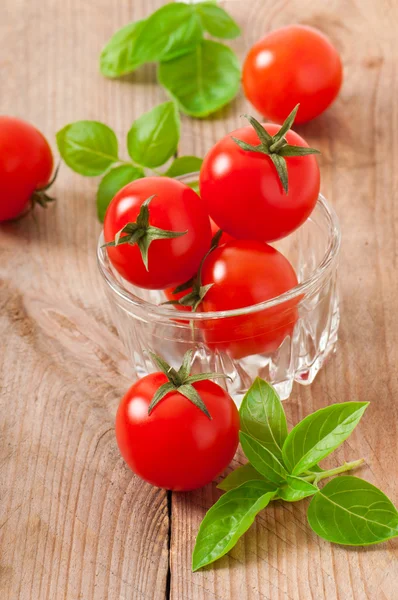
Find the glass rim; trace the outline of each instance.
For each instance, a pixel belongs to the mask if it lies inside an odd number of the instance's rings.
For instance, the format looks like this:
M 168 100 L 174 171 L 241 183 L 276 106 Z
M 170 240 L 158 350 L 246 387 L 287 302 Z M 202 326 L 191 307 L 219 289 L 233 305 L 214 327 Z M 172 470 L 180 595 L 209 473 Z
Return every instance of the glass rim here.
M 157 305 L 141 298 L 125 288 L 119 283 L 111 270 L 105 262 L 109 260 L 106 250 L 103 246 L 104 242 L 103 230 L 99 237 L 97 251 L 97 260 L 100 272 L 106 283 L 115 294 L 134 307 L 143 309 L 149 314 L 169 318 L 175 321 L 177 315 L 187 321 L 200 321 L 239 316 L 254 313 L 274 307 L 299 297 L 305 296 L 308 291 L 316 287 L 317 283 L 330 271 L 338 257 L 341 241 L 341 232 L 339 222 L 335 211 L 328 203 L 322 194 L 319 194 L 316 206 L 320 208 L 327 220 L 329 233 L 327 247 L 323 257 L 310 276 L 290 290 L 271 299 L 252 305 L 241 308 L 222 311 L 197 312 L 177 311 L 174 305 Z M 182 181 L 188 180 L 198 173 L 194 173 L 178 178 Z

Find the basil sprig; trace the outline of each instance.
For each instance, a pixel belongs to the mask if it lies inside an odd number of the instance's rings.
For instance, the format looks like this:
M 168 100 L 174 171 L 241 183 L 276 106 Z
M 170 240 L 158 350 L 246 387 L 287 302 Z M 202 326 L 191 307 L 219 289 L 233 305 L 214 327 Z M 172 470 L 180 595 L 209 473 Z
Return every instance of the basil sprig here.
M 107 207 L 116 193 L 130 182 L 153 173 L 170 177 L 177 177 L 200 169 L 202 159 L 192 156 L 183 156 L 175 159 L 162 174 L 154 170 L 168 162 L 177 153 L 181 127 L 179 114 L 174 102 L 170 101 L 157 106 L 134 121 L 127 135 L 127 149 L 130 160 L 120 158 L 118 141 L 115 132 L 105 124 L 95 121 L 78 121 L 67 125 L 56 134 L 58 148 L 62 158 L 71 169 L 80 174 L 88 177 L 103 176 L 97 192 L 97 212 L 99 220 L 103 221 Z
M 331 405 L 308 416 L 288 433 L 283 406 L 275 390 L 266 382 L 257 378 L 244 398 L 240 410 L 241 431 L 240 436 L 243 451 L 250 462 L 233 471 L 217 486 L 226 492 L 208 511 L 199 529 L 193 554 L 192 567 L 194 571 L 213 562 L 228 552 L 253 522 L 256 515 L 272 501 L 278 500 L 293 502 L 312 496 L 307 515 L 309 523 L 314 532 L 325 540 L 339 544 L 361 546 L 379 543 L 398 536 L 398 511 L 384 493 L 369 483 L 356 477 L 344 475 L 331 480 L 322 488 L 317 487 L 320 481 L 359 467 L 364 461 L 360 459 L 326 471 L 319 467 L 318 462 L 334 451 L 353 432 L 369 403 L 351 402 Z
M 240 35 L 240 28 L 227 12 L 213 1 L 205 1 L 197 3 L 187 4 L 180 2 L 169 3 L 157 10 L 146 19 L 131 23 L 115 33 L 103 49 L 100 56 L 100 70 L 104 76 L 112 78 L 119 77 L 134 71 L 145 63 L 152 62 L 159 63 L 158 80 L 177 103 L 182 112 L 195 117 L 204 117 L 218 110 L 233 99 L 238 92 L 240 81 L 240 67 L 237 57 L 231 49 L 224 44 L 203 38 L 206 32 L 219 39 L 233 39 Z

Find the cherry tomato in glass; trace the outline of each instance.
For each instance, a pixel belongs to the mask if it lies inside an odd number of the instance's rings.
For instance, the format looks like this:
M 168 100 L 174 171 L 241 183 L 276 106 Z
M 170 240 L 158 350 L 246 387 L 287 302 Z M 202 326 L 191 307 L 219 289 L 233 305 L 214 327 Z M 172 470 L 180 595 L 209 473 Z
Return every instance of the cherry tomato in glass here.
M 341 87 L 343 74 L 341 59 L 337 50 L 323 33 L 310 27 L 301 25 L 292 25 L 270 32 L 253 46 L 246 57 L 243 68 L 243 86 L 246 97 L 263 116 L 275 122 L 281 122 L 299 102 L 300 106 L 295 123 L 304 123 L 316 117 L 326 110 L 336 97 Z
M 263 242 L 241 240 L 228 243 L 214 250 L 205 260 L 202 271 L 202 285 L 213 284 L 202 301 L 199 310 L 204 312 L 232 310 L 251 306 L 275 298 L 295 287 L 298 283 L 296 274 L 290 263 L 280 252 Z M 233 358 L 240 358 L 254 354 L 275 352 L 287 336 L 291 336 L 298 317 L 297 298 L 271 307 L 244 315 L 205 320 L 200 322 L 205 340 L 209 347 L 225 351 Z
M 117 234 L 129 223 L 135 223 L 144 202 L 153 196 L 148 206 L 149 214 L 149 226 L 158 228 L 164 231 L 178 232 L 185 234 L 169 239 L 156 239 L 150 243 L 148 253 L 148 270 L 144 264 L 142 252 L 137 244 L 124 243 L 107 249 L 110 260 L 115 269 L 128 281 L 140 287 L 151 289 L 162 289 L 177 285 L 182 281 L 187 280 L 195 274 L 203 257 L 209 249 L 211 241 L 211 231 L 209 217 L 205 203 L 192 189 L 177 180 L 165 177 L 149 177 L 134 181 L 118 192 L 109 205 L 104 219 L 104 236 L 107 243 L 114 241 Z M 122 233 L 119 243 L 125 238 Z
M 117 413 L 116 422 L 116 438 L 121 453 L 126 462 L 138 476 L 155 486 L 176 491 L 188 491 L 208 484 L 228 466 L 232 459 L 238 446 L 239 422 L 239 415 L 233 400 L 226 391 L 214 382 L 206 380 L 192 384 L 211 415 L 211 419 L 189 400 L 177 391 L 170 392 L 158 403 L 148 417 L 148 408 L 157 390 L 169 380 L 161 371 L 149 375 L 134 383 L 122 400 Z
M 208 153 L 203 162 L 200 174 L 200 186 L 201 196 L 207 204 L 210 216 L 221 229 L 237 239 L 252 239 L 269 242 L 282 238 L 298 228 L 310 215 L 316 203 L 320 187 L 320 174 L 315 155 L 299 156 L 292 156 L 281 159 L 286 161 L 289 185 L 288 193 L 285 192 L 275 167 L 268 155 L 242 149 L 230 136 L 254 146 L 260 143 L 256 132 L 250 125 L 234 131 L 220 140 Z M 305 141 L 294 131 L 289 130 L 284 136 L 290 146 L 308 147 Z M 279 131 L 280 126 L 272 124 L 264 124 L 266 131 L 273 136 Z
M 24 213 L 32 202 L 44 202 L 49 199 L 44 193 L 40 193 L 40 188 L 45 188 L 50 180 L 53 167 L 53 156 L 49 145 L 45 138 L 34 126 L 18 118 L 7 116 L 0 116 L 0 222 L 14 219 Z M 39 190 L 35 201 L 34 192 Z

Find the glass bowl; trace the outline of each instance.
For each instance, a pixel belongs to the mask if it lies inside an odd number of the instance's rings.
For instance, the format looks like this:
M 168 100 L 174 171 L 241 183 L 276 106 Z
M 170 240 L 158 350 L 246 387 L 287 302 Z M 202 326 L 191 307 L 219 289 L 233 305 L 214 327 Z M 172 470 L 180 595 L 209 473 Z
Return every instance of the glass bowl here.
M 314 212 L 298 230 L 272 245 L 285 255 L 295 269 L 300 284 L 284 294 L 259 304 L 235 310 L 192 314 L 176 310 L 175 306 L 162 304 L 166 299 L 163 291 L 140 289 L 125 281 L 110 264 L 106 249 L 102 247 L 104 241 L 102 233 L 98 245 L 98 264 L 112 308 L 115 325 L 132 361 L 132 377 L 141 377 L 156 370 L 148 351 L 159 354 L 176 369 L 180 366 L 184 353 L 189 349 L 194 349 L 192 373 L 214 371 L 228 375 L 230 379 L 218 380 L 229 392 L 238 404 L 257 375 L 274 385 L 283 400 L 290 395 L 294 381 L 306 385 L 311 383 L 326 359 L 335 349 L 339 323 L 339 304 L 337 284 L 338 258 L 341 235 L 336 214 L 320 194 Z M 185 183 L 193 183 L 199 176 L 195 173 L 179 178 Z

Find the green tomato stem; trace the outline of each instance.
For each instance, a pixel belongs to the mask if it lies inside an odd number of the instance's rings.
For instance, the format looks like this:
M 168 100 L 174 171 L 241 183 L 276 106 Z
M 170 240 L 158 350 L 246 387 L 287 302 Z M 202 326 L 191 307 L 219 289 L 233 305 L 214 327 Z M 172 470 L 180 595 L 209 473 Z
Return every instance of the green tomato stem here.
M 305 481 L 312 483 L 317 483 L 322 480 L 342 473 L 359 467 L 365 462 L 363 458 L 358 460 L 346 463 L 345 463 L 339 467 L 321 472 L 322 473 L 314 473 L 302 478 Z

